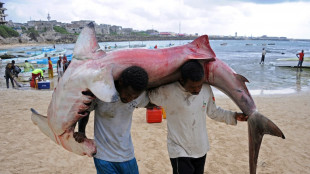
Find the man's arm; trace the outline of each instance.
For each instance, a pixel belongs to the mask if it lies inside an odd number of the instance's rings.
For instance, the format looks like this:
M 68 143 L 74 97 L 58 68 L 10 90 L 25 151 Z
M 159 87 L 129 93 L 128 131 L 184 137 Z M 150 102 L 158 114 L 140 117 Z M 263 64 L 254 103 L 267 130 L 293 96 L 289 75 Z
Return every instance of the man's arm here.
M 88 122 L 89 118 L 89 111 L 87 115 L 88 116 L 85 116 L 78 121 L 78 132 L 74 132 L 73 136 L 77 142 L 81 143 L 82 142 L 83 142 L 86 137 L 86 133 L 85 132 L 86 126 Z
M 75 132 L 73 135 L 76 141 L 80 143 L 83 142 L 86 137 L 86 126 L 88 122 L 89 118 L 90 111 L 94 110 L 95 104 L 96 103 L 91 101 L 94 99 L 96 99 L 95 98 L 94 94 L 90 91 L 86 90 L 88 91 L 82 91 L 82 94 L 85 96 L 87 96 L 88 100 L 84 102 L 84 104 L 89 107 L 87 107 L 79 112 L 77 113 L 83 115 L 84 115 L 78 122 L 78 132 Z
M 235 119 L 239 121 L 247 121 L 248 117 L 247 115 L 246 117 L 246 115 L 242 113 L 236 112 L 235 115 Z

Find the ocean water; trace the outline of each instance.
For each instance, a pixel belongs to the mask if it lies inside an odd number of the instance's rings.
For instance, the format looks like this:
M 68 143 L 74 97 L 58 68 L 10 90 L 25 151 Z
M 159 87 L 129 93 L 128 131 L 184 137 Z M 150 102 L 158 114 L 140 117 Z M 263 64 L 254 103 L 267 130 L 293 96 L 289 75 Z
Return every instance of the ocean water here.
M 291 93 L 308 90 L 310 89 L 310 68 L 304 68 L 302 72 L 297 70 L 296 68 L 287 68 L 275 66 L 278 58 L 294 58 L 298 52 L 299 52 L 303 49 L 305 53 L 305 57 L 310 57 L 310 41 L 279 41 L 257 40 L 211 40 L 210 44 L 217 57 L 229 65 L 234 70 L 248 79 L 250 83 L 247 83 L 247 87 L 251 91 L 252 95 L 261 94 Z M 174 46 L 185 45 L 193 40 L 165 40 L 163 41 L 148 41 L 104 42 L 98 43 L 103 50 L 115 50 L 115 44 L 117 45 L 117 49 L 125 49 L 129 48 L 142 47 L 146 49 L 153 49 L 156 44 L 159 49 Z M 68 51 L 66 54 L 70 54 L 73 52 L 74 44 L 58 44 L 55 49 L 60 49 L 64 48 Z M 5 65 L 1 65 L 0 79 L 0 88 L 6 88 L 5 82 L 3 77 Z M 39 49 L 47 46 L 39 46 L 35 47 L 25 47 L 15 48 L 12 50 L 17 51 L 31 49 Z M 265 59 L 265 64 L 261 65 L 259 64 L 261 57 L 262 48 L 264 48 L 267 52 Z M 221 44 L 226 43 L 226 46 Z

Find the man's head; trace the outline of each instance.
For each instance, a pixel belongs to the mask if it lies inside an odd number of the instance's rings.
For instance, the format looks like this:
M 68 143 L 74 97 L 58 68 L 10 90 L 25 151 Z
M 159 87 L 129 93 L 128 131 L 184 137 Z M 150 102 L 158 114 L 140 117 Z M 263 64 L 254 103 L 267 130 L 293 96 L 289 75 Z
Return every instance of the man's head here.
M 202 87 L 204 80 L 204 71 L 202 66 L 199 62 L 195 60 L 191 60 L 182 65 L 181 70 L 181 78 L 180 80 L 181 84 L 184 88 L 187 91 L 194 95 L 198 95 Z
M 29 62 L 27 61 L 29 60 L 25 60 L 25 63 Z
M 305 50 L 302 50 L 302 54 L 304 51 Z
M 48 57 L 48 60 L 50 60 L 50 57 Z
M 45 72 L 45 70 L 42 71 Z
M 15 60 L 12 60 L 12 64 L 15 64 Z
M 124 103 L 126 103 L 130 102 L 135 99 L 145 90 L 146 90 L 148 82 L 148 75 L 146 71 L 140 67 L 136 66 L 132 66 L 127 68 L 121 73 L 118 83 L 118 87 L 117 89 L 119 93 L 121 101 Z

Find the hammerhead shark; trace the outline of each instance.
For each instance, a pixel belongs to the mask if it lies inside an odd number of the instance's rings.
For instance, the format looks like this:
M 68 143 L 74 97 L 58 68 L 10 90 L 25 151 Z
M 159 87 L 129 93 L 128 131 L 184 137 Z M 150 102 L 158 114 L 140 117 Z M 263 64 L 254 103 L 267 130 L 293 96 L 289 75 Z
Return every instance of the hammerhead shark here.
M 280 137 L 285 138 L 281 130 L 271 121 L 257 111 L 255 104 L 245 84 L 248 80 L 241 75 L 235 73 L 229 66 L 219 59 L 216 56 L 210 45 L 208 36 L 204 35 L 185 45 L 172 47 L 163 49 L 128 49 L 112 51 L 107 53 L 100 49 L 95 34 L 94 24 L 90 23 L 83 29 L 76 42 L 71 63 L 57 85 L 53 92 L 52 99 L 48 107 L 47 116 L 41 115 L 31 108 L 32 114 L 32 120 L 40 129 L 45 134 L 52 140 L 66 149 L 77 154 L 92 156 L 96 153 L 96 147 L 94 140 L 86 138 L 82 143 L 75 142 L 73 135 L 76 124 L 80 119 L 86 115 L 81 114 L 81 110 L 87 106 L 83 103 L 88 103 L 92 101 L 90 97 L 82 94 L 82 91 L 91 91 L 96 97 L 105 102 L 115 102 L 118 98 L 118 94 L 115 88 L 114 81 L 118 79 L 122 71 L 130 66 L 138 66 L 144 68 L 148 74 L 149 78 L 148 88 L 152 88 L 177 81 L 180 77 L 180 66 L 191 59 L 197 59 L 203 65 L 205 73 L 205 82 L 220 89 L 232 99 L 245 115 L 249 116 L 248 121 L 249 153 L 250 174 L 256 173 L 257 160 L 262 139 L 264 134 L 268 134 Z

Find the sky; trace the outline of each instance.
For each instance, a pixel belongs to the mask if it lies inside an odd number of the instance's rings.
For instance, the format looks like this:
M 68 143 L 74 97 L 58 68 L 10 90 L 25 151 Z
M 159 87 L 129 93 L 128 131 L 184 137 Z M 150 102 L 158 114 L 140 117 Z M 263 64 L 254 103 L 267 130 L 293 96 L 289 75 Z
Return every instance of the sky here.
M 24 23 L 30 20 L 47 20 L 47 14 L 49 13 L 52 20 L 69 23 L 72 21 L 85 20 L 92 20 L 99 24 L 106 24 L 122 26 L 124 28 L 132 28 L 136 30 L 141 30 L 154 29 L 160 32 L 169 32 L 193 34 L 197 33 L 200 35 L 206 34 L 211 35 L 219 35 L 234 36 L 237 31 L 237 36 L 251 36 L 256 37 L 266 35 L 272 37 L 285 37 L 299 39 L 310 39 L 310 0 L 87 0 L 83 1 L 79 0 L 0 0 L 6 9 L 5 13 L 7 14 L 6 20 L 12 20 L 13 22 Z

